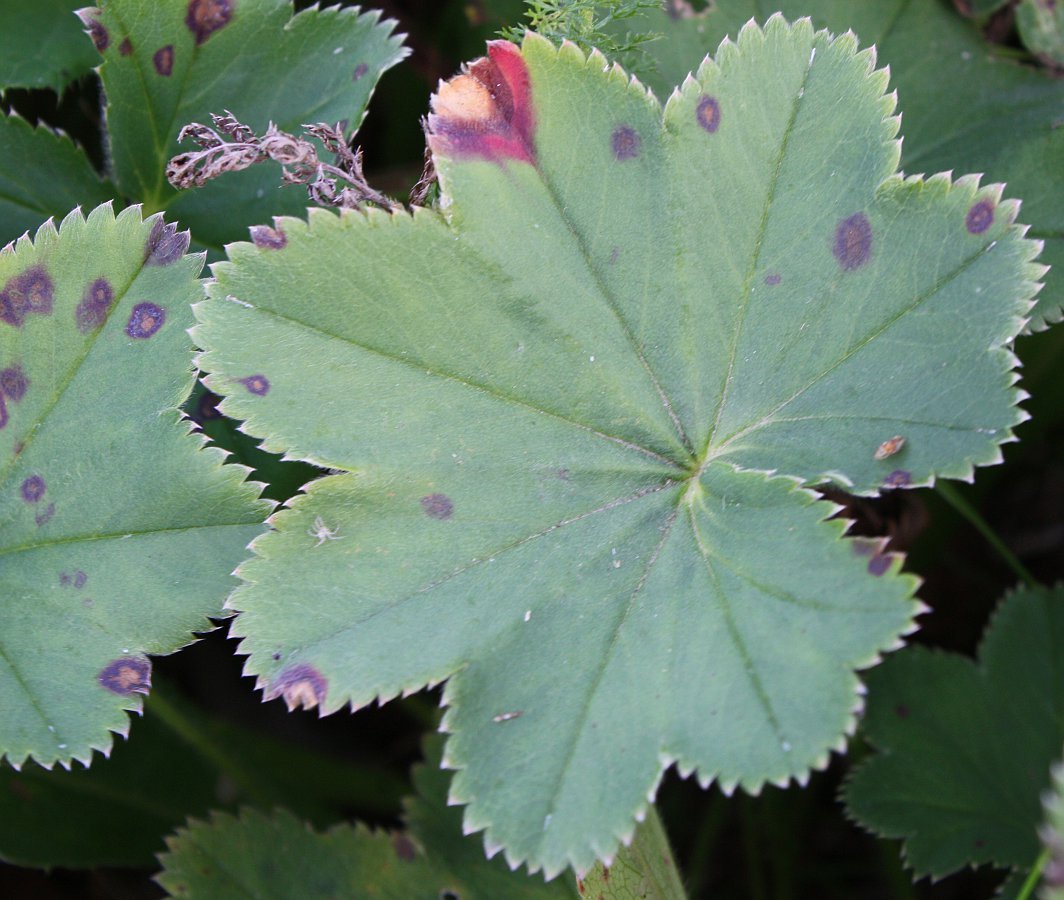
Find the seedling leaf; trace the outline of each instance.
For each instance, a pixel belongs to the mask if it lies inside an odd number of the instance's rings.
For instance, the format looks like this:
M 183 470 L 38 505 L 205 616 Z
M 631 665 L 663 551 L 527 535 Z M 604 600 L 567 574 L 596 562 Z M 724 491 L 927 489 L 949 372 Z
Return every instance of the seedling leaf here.
M 458 769 L 451 800 L 467 804 L 465 830 L 486 829 L 486 846 L 550 875 L 612 855 L 671 763 L 732 790 L 805 779 L 854 728 L 860 686 L 855 675 L 912 628 L 914 581 L 879 544 L 844 540 L 845 525 L 805 486 L 830 478 L 862 494 L 971 474 L 974 465 L 996 461 L 1020 414 L 1008 344 L 1021 327 L 1042 268 L 1031 262 L 1038 249 L 1013 222 L 1017 206 L 973 178 L 899 179 L 892 97 L 857 41 L 773 17 L 763 30 L 751 23 L 664 106 L 600 56 L 530 35 L 520 50 L 504 41 L 437 93 L 429 123 L 445 213 L 311 215 L 308 222 L 285 218 L 218 265 L 195 334 L 210 389 L 226 396 L 221 408 L 273 448 L 336 470 L 272 519 L 231 601 L 248 668 L 270 698 L 327 712 L 389 698 L 446 680 L 447 767 Z M 877 460 L 877 447 L 901 435 L 905 445 Z
M 107 99 L 106 116 L 112 147 L 115 180 L 124 192 L 143 201 L 150 211 L 166 207 L 169 217 L 190 226 L 198 242 L 219 248 L 227 241 L 246 236 L 246 228 L 279 212 L 299 213 L 307 204 L 306 193 L 296 188 L 281 190 L 279 167 L 263 165 L 218 180 L 199 190 L 176 193 L 165 180 L 166 162 L 181 149 L 175 140 L 182 126 L 193 121 L 210 123 L 209 115 L 230 108 L 239 119 L 261 133 L 272 119 L 284 130 L 297 131 L 303 122 L 346 122 L 349 134 L 359 127 L 378 77 L 406 55 L 401 36 L 392 36 L 393 21 L 379 22 L 380 12 L 348 8 L 309 9 L 293 16 L 289 0 L 166 0 L 151 5 L 150 12 L 140 0 L 109 0 L 99 9 L 81 10 L 88 29 L 107 34 L 100 73 Z
M 1064 589 L 1020 589 L 1005 599 L 985 633 L 977 663 L 959 655 L 913 647 L 895 655 L 868 675 L 868 709 L 862 724 L 863 734 L 880 752 L 856 770 L 844 793 L 849 812 L 865 827 L 883 836 L 905 838 L 904 853 L 915 874 L 938 878 L 970 864 L 1030 868 L 1039 852 L 1037 826 L 1042 817 L 1041 796 L 1048 786 L 1050 767 L 1064 742 L 1064 685 L 1060 677 L 1059 648 L 1064 645 Z
M 231 570 L 256 532 L 263 509 L 238 467 L 221 467 L 221 451 L 199 452 L 175 408 L 191 387 L 186 329 L 192 318 L 190 305 L 200 294 L 201 256 L 183 256 L 188 238 L 155 216 L 143 221 L 138 207 L 129 208 L 116 217 L 106 204 L 85 217 L 75 209 L 57 230 L 50 221 L 0 254 L 0 572 L 5 595 L 0 618 L 0 755 L 18 768 L 28 756 L 44 766 L 90 760 L 93 749 L 109 751 L 113 733 L 127 734 L 127 710 L 139 711 L 150 684 L 149 654 L 169 653 L 190 642 L 194 631 L 207 630 L 231 584 Z

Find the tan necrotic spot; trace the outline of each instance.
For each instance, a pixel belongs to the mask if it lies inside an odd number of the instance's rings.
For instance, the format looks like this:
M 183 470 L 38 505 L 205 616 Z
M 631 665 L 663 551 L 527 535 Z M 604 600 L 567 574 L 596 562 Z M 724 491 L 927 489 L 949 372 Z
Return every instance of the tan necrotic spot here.
M 467 125 L 475 125 L 487 123 L 495 117 L 495 105 L 491 93 L 487 87 L 471 74 L 463 74 L 441 84 L 432 99 L 432 109 L 435 114 Z
M 105 688 L 119 695 L 128 695 L 132 693 L 148 693 L 151 683 L 151 665 L 149 659 L 138 657 L 117 658 L 102 669 L 98 676 L 99 683 Z
M 266 701 L 282 697 L 290 712 L 298 708 L 311 709 L 318 706 L 324 701 L 327 690 L 327 681 L 316 668 L 308 664 L 298 664 L 280 673 L 270 686 L 265 695 Z

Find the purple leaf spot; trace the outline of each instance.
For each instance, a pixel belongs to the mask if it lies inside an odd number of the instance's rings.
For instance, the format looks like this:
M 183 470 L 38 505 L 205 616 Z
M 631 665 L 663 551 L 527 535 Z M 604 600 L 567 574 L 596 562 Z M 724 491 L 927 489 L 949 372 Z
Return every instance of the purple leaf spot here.
M 168 77 L 172 74 L 174 59 L 174 49 L 172 44 L 168 44 L 157 50 L 153 56 L 153 65 L 158 74 L 164 77 Z
M 870 558 L 867 568 L 870 574 L 877 577 L 882 576 L 890 568 L 891 560 L 891 554 L 877 553 Z
M 160 218 L 154 222 L 146 244 L 145 261 L 146 265 L 163 266 L 168 265 L 179 259 L 187 250 L 189 246 L 190 236 L 188 231 L 178 233 L 176 224 L 167 224 Z
M 0 394 L 0 429 L 5 428 L 8 423 L 9 419 L 6 402 L 4 399 L 2 394 Z
M 121 56 L 125 57 L 130 55 L 133 51 L 133 47 L 130 40 L 127 36 L 120 44 L 118 49 Z
M 108 31 L 104 25 L 97 19 L 91 18 L 86 23 L 88 33 L 92 40 L 98 52 L 103 53 L 109 45 L 110 39 Z
M 618 260 L 620 255 L 620 251 L 618 247 L 613 247 L 609 259 L 609 265 L 615 265 Z
M 98 278 L 87 288 L 81 301 L 75 311 L 76 324 L 81 333 L 87 333 L 97 329 L 104 324 L 114 298 L 113 290 L 106 278 Z
M 35 522 L 38 527 L 42 527 L 46 523 L 51 520 L 55 513 L 55 504 L 50 502 L 46 508 L 35 516 Z
M 60 584 L 63 586 L 68 586 L 71 582 L 71 578 L 65 571 L 60 574 Z
M 866 215 L 859 212 L 839 222 L 835 234 L 833 253 L 843 271 L 852 271 L 864 265 L 871 256 L 872 244 L 872 231 L 870 223 Z
M 74 575 L 73 584 L 76 589 L 80 589 L 84 587 L 87 582 L 87 574 L 79 569 Z
M 972 234 L 982 234 L 990 228 L 994 221 L 995 207 L 991 200 L 985 199 L 976 203 L 968 210 L 965 221 L 968 232 Z
M 0 371 L 0 391 L 14 402 L 19 402 L 25 394 L 29 383 L 20 365 L 16 365 Z
M 898 469 L 888 474 L 884 480 L 884 485 L 889 488 L 898 488 L 908 486 L 911 482 L 911 473 L 905 470 Z
M 365 63 L 359 63 L 355 68 L 352 75 L 352 81 L 358 81 L 368 73 L 368 65 Z
M 453 503 L 447 495 L 440 493 L 434 493 L 420 498 L 420 504 L 425 514 L 431 518 L 443 520 L 448 519 L 453 515 Z
M 408 862 L 416 859 L 417 855 L 417 850 L 416 846 L 410 838 L 401 833 L 396 833 L 392 839 L 393 847 L 397 857 L 401 860 Z
M 46 485 L 44 479 L 38 475 L 33 475 L 26 478 L 22 483 L 20 489 L 21 495 L 24 501 L 28 503 L 37 503 L 44 497 L 46 490 Z
M 308 664 L 299 664 L 281 672 L 273 682 L 263 698 L 268 701 L 280 697 L 284 699 L 289 711 L 299 708 L 310 709 L 323 704 L 327 691 L 327 681 L 316 668 Z
M 614 130 L 611 136 L 611 146 L 614 157 L 618 162 L 638 157 L 641 149 L 641 137 L 634 129 L 626 125 L 621 125 Z
M 266 249 L 273 249 L 278 250 L 284 248 L 287 243 L 287 238 L 283 230 L 279 228 L 273 228 L 263 225 L 256 225 L 249 228 L 251 238 L 254 244 L 258 247 Z
M 895 708 L 895 713 L 898 717 L 903 719 L 908 718 L 910 714 L 910 710 L 906 705 L 902 704 L 898 704 Z
M 781 276 L 777 273 L 766 274 L 764 278 L 764 284 L 768 286 L 773 286 L 777 285 L 782 281 Z
M 21 274 L 9 279 L 0 293 L 0 319 L 15 327 L 21 327 L 25 316 L 30 313 L 45 315 L 52 313 L 54 285 L 42 266 L 33 266 Z
M 244 386 L 248 392 L 258 396 L 265 396 L 269 391 L 271 386 L 269 381 L 264 375 L 257 374 L 239 380 Z
M 99 672 L 98 679 L 100 685 L 116 694 L 125 696 L 134 693 L 148 693 L 151 685 L 151 665 L 148 659 L 140 657 L 123 657 L 112 661 Z
M 189 0 L 185 21 L 186 25 L 195 36 L 197 46 L 202 44 L 216 31 L 228 24 L 232 17 L 233 7 L 231 0 Z
M 153 303 L 143 302 L 136 305 L 132 311 L 125 330 L 126 334 L 131 338 L 140 339 L 150 338 L 159 331 L 165 322 L 166 314 L 165 310 Z
M 696 106 L 696 117 L 700 126 L 709 133 L 715 133 L 719 128 L 721 113 L 719 102 L 713 96 L 703 95 Z

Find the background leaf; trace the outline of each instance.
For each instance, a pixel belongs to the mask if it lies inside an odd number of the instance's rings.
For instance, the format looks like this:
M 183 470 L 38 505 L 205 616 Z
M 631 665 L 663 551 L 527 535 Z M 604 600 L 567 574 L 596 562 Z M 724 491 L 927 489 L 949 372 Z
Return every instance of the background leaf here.
M 230 573 L 259 526 L 264 507 L 238 467 L 222 468 L 220 451 L 197 452 L 197 440 L 183 434 L 176 405 L 186 396 L 193 380 L 188 367 L 190 303 L 200 295 L 201 257 L 183 256 L 188 237 L 155 217 L 142 221 L 138 207 L 115 216 L 106 204 L 84 218 L 75 210 L 58 230 L 50 223 L 0 253 L 0 486 L 0 580 L 6 600 L 0 608 L 0 751 L 16 768 L 29 756 L 44 766 L 89 760 L 94 749 L 109 751 L 113 733 L 128 732 L 127 710 L 139 710 L 150 683 L 149 654 L 169 653 L 192 641 L 194 631 L 208 629 L 232 583 Z
M 1007 182 L 1010 195 L 1024 198 L 1023 220 L 1031 225 L 1031 236 L 1045 241 L 1042 261 L 1061 271 L 1052 272 L 1032 314 L 1030 328 L 1036 332 L 1061 319 L 1064 300 L 1064 128 L 1060 128 L 1064 107 L 1064 81 L 999 55 L 973 24 L 965 22 L 942 0 L 876 0 L 857 4 L 846 0 L 716 0 L 711 9 L 698 15 L 653 13 L 642 19 L 640 28 L 665 35 L 644 47 L 658 65 L 658 74 L 648 74 L 647 81 L 662 98 L 722 40 L 752 18 L 763 19 L 777 9 L 789 17 L 811 16 L 815 25 L 839 33 L 851 28 L 865 45 L 875 44 L 880 63 L 890 67 L 891 85 L 897 90 L 904 117 L 905 137 L 901 165 L 907 173 L 980 172 L 993 181 Z
M 49 217 L 61 218 L 74 207 L 92 208 L 111 199 L 114 189 L 101 180 L 82 150 L 66 137 L 52 131 L 46 126 L 31 127 L 25 120 L 14 114 L 0 117 L 0 157 L 6 161 L 0 172 L 0 246 L 36 228 Z
M 363 826 L 338 825 L 323 835 L 316 834 L 286 812 L 278 811 L 270 818 L 246 809 L 239 818 L 215 814 L 210 823 L 194 822 L 168 840 L 169 852 L 159 857 L 164 869 L 156 880 L 174 897 L 247 897 L 278 898 L 389 897 L 424 900 L 453 896 L 469 900 L 544 900 L 579 896 L 571 879 L 548 884 L 507 868 L 501 859 L 486 860 L 479 840 L 461 836 L 461 811 L 447 806 L 447 775 L 438 768 L 442 741 L 434 738 L 428 741 L 426 762 L 415 771 L 416 796 L 406 802 L 409 832 L 372 832 Z
M 1041 818 L 1041 796 L 1049 784 L 1049 769 L 1064 742 L 1064 686 L 1060 678 L 1060 649 L 1064 644 L 1064 589 L 1020 589 L 1005 599 L 987 630 L 976 663 L 962 656 L 911 646 L 868 674 L 869 699 L 861 732 L 880 752 L 855 771 L 844 793 L 848 809 L 861 825 L 883 836 L 905 838 L 905 857 L 917 877 L 930 874 L 937 879 L 970 863 L 1031 868 L 1039 849 L 1036 827 Z
M 1060 68 L 1064 66 L 1064 9 L 1053 0 L 1021 0 L 1016 10 L 1016 24 L 1023 42 L 1030 51 L 1049 65 Z
M 91 43 L 86 37 L 74 13 L 82 3 L 78 0 L 7 0 L 0 11 L 0 87 L 51 88 L 59 92 L 72 81 L 88 73 L 99 59 Z
M 193 121 L 210 124 L 209 113 L 230 109 L 241 121 L 262 133 L 271 119 L 283 130 L 296 131 L 302 123 L 344 121 L 349 134 L 358 128 L 378 77 L 405 56 L 400 36 L 391 36 L 394 21 L 379 22 L 379 11 L 360 13 L 358 8 L 309 9 L 294 16 L 289 0 L 166 0 L 146 6 L 139 0 L 107 0 L 100 10 L 85 10 L 82 15 L 103 46 L 100 73 L 107 99 L 106 115 L 116 183 L 126 195 L 137 198 L 151 211 L 166 209 L 168 216 L 191 228 L 198 243 L 218 249 L 225 242 L 245 236 L 247 226 L 268 221 L 271 214 L 301 212 L 309 201 L 301 188 L 280 189 L 280 167 L 264 164 L 218 180 L 201 189 L 177 193 L 165 180 L 166 161 L 180 150 L 176 140 L 180 127 Z
M 870 664 L 911 626 L 913 582 L 879 543 L 841 541 L 845 526 L 800 483 L 832 478 L 862 493 L 971 473 L 973 465 L 994 461 L 1019 416 L 1008 348 L 1042 271 L 1008 201 L 971 179 L 900 179 L 886 78 L 850 35 L 837 39 L 776 17 L 721 48 L 664 108 L 600 57 L 530 37 L 520 52 L 505 41 L 438 92 L 429 124 L 446 216 L 311 213 L 309 224 L 286 218 L 260 245 L 236 244 L 216 271 L 196 332 L 208 385 L 267 447 L 338 469 L 273 518 L 231 601 L 248 669 L 270 697 L 326 712 L 386 699 L 447 679 L 447 767 L 458 769 L 451 800 L 467 804 L 465 829 L 486 829 L 486 847 L 552 875 L 569 865 L 583 871 L 627 836 L 669 762 L 729 790 L 804 779 L 854 727 L 859 685 L 852 670 Z

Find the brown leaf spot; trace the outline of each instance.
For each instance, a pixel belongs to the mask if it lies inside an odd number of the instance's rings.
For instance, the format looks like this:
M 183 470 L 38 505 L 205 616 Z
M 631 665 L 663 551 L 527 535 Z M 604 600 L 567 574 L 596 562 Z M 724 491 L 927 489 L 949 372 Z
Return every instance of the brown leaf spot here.
M 836 229 L 833 248 L 833 253 L 843 271 L 852 271 L 864 265 L 871 256 L 872 246 L 872 231 L 870 222 L 864 213 L 858 212 L 840 221 Z
M 221 398 L 217 395 L 205 390 L 199 399 L 194 416 L 195 420 L 201 423 L 205 421 L 220 418 L 221 414 L 218 408 Z
M 0 392 L 14 402 L 19 402 L 25 394 L 29 384 L 27 378 L 20 365 L 15 365 L 0 371 Z
M 114 298 L 113 290 L 106 278 L 98 278 L 87 287 L 79 304 L 75 311 L 75 318 L 78 329 L 81 333 L 88 333 L 97 329 L 105 322 Z
M 153 65 L 158 74 L 164 77 L 168 77 L 172 74 L 174 59 L 174 49 L 172 44 L 168 44 L 157 50 L 153 56 Z
M 308 664 L 298 664 L 280 673 L 265 694 L 265 700 L 271 700 L 282 696 L 290 712 L 299 707 L 310 709 L 320 705 L 324 701 L 327 690 L 327 681 L 316 668 Z
M 188 249 L 190 240 L 190 236 L 188 230 L 178 233 L 176 224 L 166 223 L 160 218 L 154 222 L 146 244 L 145 253 L 145 264 L 155 266 L 166 266 L 181 258 Z
M 119 695 L 128 695 L 134 693 L 148 693 L 151 685 L 151 664 L 148 659 L 141 657 L 122 657 L 114 660 L 102 669 L 98 676 L 98 682 L 105 688 Z
M 92 40 L 94 45 L 98 52 L 103 53 L 109 45 L 110 41 L 109 33 L 105 26 L 97 19 L 91 18 L 85 23 L 89 35 Z
M 44 479 L 38 475 L 33 475 L 26 478 L 21 484 L 20 491 L 23 500 L 28 503 L 38 503 L 44 496 L 46 492 L 46 485 Z
M 258 396 L 265 396 L 269 391 L 271 386 L 269 380 L 263 374 L 256 374 L 239 380 L 248 392 Z
M 133 46 L 130 39 L 126 36 L 120 44 L 118 49 L 121 56 L 125 57 L 131 55 L 133 51 Z
M 711 96 L 703 95 L 696 106 L 696 118 L 700 126 L 707 132 L 712 134 L 718 130 L 721 118 L 721 109 L 718 100 Z
M 991 200 L 986 199 L 978 202 L 971 206 L 967 213 L 965 222 L 968 232 L 972 234 L 982 234 L 990 228 L 994 221 L 995 207 Z
M 641 137 L 634 129 L 626 125 L 621 125 L 614 130 L 611 136 L 611 146 L 614 157 L 618 162 L 638 157 L 641 149 Z
M 134 306 L 125 329 L 126 334 L 131 338 L 140 339 L 150 338 L 159 331 L 165 322 L 166 314 L 165 310 L 153 303 L 143 302 Z
M 431 518 L 443 520 L 448 519 L 453 515 L 453 503 L 447 495 L 440 493 L 434 493 L 425 496 L 420 499 L 420 504 L 425 514 Z
M 185 21 L 186 25 L 195 36 L 197 46 L 202 44 L 216 31 L 228 24 L 233 14 L 233 5 L 231 0 L 189 0 Z
M 287 243 L 287 237 L 283 230 L 278 227 L 271 227 L 263 225 L 256 225 L 249 228 L 251 239 L 256 246 L 261 248 L 278 250 L 284 248 Z

